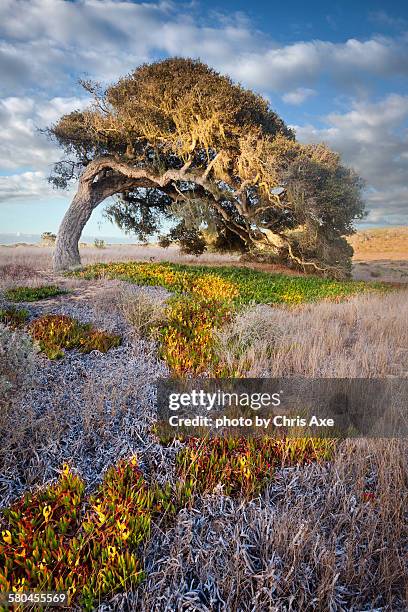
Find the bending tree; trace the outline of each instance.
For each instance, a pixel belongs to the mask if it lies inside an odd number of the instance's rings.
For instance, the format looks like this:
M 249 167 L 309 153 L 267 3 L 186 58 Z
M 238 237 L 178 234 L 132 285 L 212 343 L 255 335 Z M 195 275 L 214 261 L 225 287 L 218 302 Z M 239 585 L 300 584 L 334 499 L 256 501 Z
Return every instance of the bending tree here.
M 344 237 L 353 232 L 353 220 L 363 216 L 360 179 L 353 171 L 344 167 L 338 155 L 323 145 L 302 145 L 296 141 L 293 133 L 269 106 L 265 99 L 242 87 L 197 61 L 176 58 L 142 66 L 104 91 L 90 81 L 82 83 L 94 100 L 87 109 L 66 114 L 48 130 L 65 150 L 67 158 L 56 165 L 50 180 L 58 187 L 66 187 L 69 181 L 79 180 L 78 190 L 60 226 L 54 256 L 54 266 L 57 271 L 80 265 L 78 244 L 82 231 L 94 208 L 108 197 L 115 195 L 118 201 L 109 210 L 109 214 L 123 229 L 136 231 L 142 239 L 157 232 L 164 218 L 175 219 L 191 233 L 209 227 L 216 235 L 216 245 L 264 253 L 302 268 L 338 275 L 347 272 L 352 252 Z

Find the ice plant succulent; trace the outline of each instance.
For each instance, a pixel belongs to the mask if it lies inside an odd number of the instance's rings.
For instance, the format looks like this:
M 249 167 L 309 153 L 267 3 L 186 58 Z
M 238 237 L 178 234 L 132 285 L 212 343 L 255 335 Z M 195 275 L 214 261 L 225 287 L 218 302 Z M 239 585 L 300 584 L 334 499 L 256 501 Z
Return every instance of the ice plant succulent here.
M 339 299 L 368 289 L 383 290 L 383 285 L 343 281 L 336 281 L 315 277 L 287 276 L 280 274 L 273 274 L 245 268 L 226 267 L 192 266 L 167 263 L 120 262 L 94 264 L 72 274 L 88 279 L 101 277 L 116 278 L 143 285 L 161 285 L 176 294 L 176 298 L 169 301 L 165 322 L 155 334 L 161 341 L 160 354 L 176 376 L 208 374 L 221 377 L 242 375 L 237 371 L 231 371 L 217 355 L 215 343 L 217 330 L 228 321 L 233 312 L 243 304 L 254 303 L 281 304 L 295 307 L 303 303 L 323 299 Z
M 329 458 L 334 442 L 325 440 L 275 440 L 268 438 L 244 439 L 219 438 L 213 439 L 189 438 L 176 458 L 177 482 L 160 485 L 155 482 L 148 483 L 141 472 L 136 457 L 122 461 L 107 471 L 102 482 L 92 495 L 86 496 L 84 482 L 65 464 L 57 482 L 27 494 L 3 512 L 0 528 L 0 591 L 46 590 L 68 591 L 69 606 L 78 605 L 85 610 L 92 610 L 100 599 L 117 591 L 127 591 L 136 586 L 143 578 L 144 574 L 138 558 L 138 547 L 149 538 L 152 519 L 159 521 L 163 529 L 172 520 L 179 510 L 191 503 L 197 495 L 220 488 L 224 494 L 250 498 L 258 494 L 273 476 L 274 470 L 283 463 L 290 465 Z
M 276 439 L 268 437 L 242 438 L 229 438 L 219 437 L 206 439 L 192 437 L 186 439 L 186 445 L 179 453 L 176 460 L 179 479 L 190 482 L 195 493 L 213 492 L 216 487 L 221 487 L 224 494 L 229 495 L 240 495 L 249 499 L 258 494 L 271 479 L 275 468 L 283 464 L 295 465 L 312 461 L 328 459 L 334 447 L 334 440 L 316 439 Z
M 55 285 L 43 285 L 45 286 L 33 287 L 28 287 L 24 286 L 16 287 L 7 290 L 5 293 L 6 298 L 15 302 L 32 302 L 57 296 L 68 292 Z
M 5 324 L 14 329 L 23 328 L 29 316 L 28 310 L 24 309 L 19 309 L 13 306 L 6 309 L 0 310 L 0 322 Z
M 88 324 L 83 324 L 72 318 L 66 315 L 50 314 L 38 318 L 31 322 L 28 327 L 28 331 L 31 336 L 39 345 L 41 350 L 51 359 L 61 358 L 64 354 L 64 350 L 76 348 L 84 353 L 88 353 L 94 350 L 105 352 L 111 348 L 120 345 L 120 337 L 106 332 L 94 329 L 92 325 Z
M 214 299 L 195 299 L 191 297 L 173 300 L 169 305 L 166 324 L 161 331 L 161 354 L 176 375 L 183 375 L 189 372 L 197 375 L 209 371 L 215 372 L 217 366 L 216 355 L 214 348 L 214 333 L 217 326 L 221 326 L 228 318 L 230 314 L 230 308 L 228 303 Z
M 208 290 L 214 298 L 216 292 L 219 297 L 225 296 L 236 304 L 260 303 L 273 304 L 288 304 L 310 302 L 326 299 L 342 299 L 355 294 L 368 291 L 386 291 L 386 285 L 378 282 L 341 281 L 311 276 L 300 276 L 271 273 L 244 267 L 191 265 L 175 264 L 167 262 L 154 263 L 141 262 L 93 263 L 72 274 L 87 279 L 104 277 L 109 278 L 118 278 L 142 285 L 159 285 L 177 293 L 199 293 L 204 297 L 208 297 Z
M 110 470 L 95 496 L 86 499 L 84 495 L 84 482 L 65 466 L 58 482 L 37 492 L 28 494 L 4 513 L 5 528 L 0 541 L 0 587 L 1 591 L 22 590 L 55 590 L 68 592 L 69 603 L 77 599 L 84 610 L 91 610 L 100 597 L 121 588 L 129 588 L 141 581 L 143 574 L 138 559 L 130 549 L 132 545 L 143 540 L 149 533 L 149 518 L 146 514 L 146 485 L 137 466 L 130 464 Z

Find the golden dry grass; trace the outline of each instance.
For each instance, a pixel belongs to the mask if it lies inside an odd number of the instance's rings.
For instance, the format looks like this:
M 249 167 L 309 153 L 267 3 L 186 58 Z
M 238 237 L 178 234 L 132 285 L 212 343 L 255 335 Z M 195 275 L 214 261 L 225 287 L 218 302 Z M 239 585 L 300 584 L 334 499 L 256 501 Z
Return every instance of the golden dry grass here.
M 378 378 L 390 376 L 408 376 L 408 291 L 400 290 L 384 295 L 358 295 L 340 303 L 324 302 L 300 306 L 292 309 L 262 305 L 251 307 L 237 314 L 232 323 L 220 332 L 220 351 L 232 371 L 237 370 L 249 377 L 281 377 L 297 375 L 311 377 L 357 377 Z
M 378 280 L 395 283 L 408 283 L 408 227 L 385 228 L 373 229 L 359 232 L 348 240 L 354 249 L 353 265 L 353 277 L 359 280 Z
M 130 608 L 143 610 L 176 609 L 229 611 L 272 610 L 281 612 L 289 610 L 330 610 L 335 611 L 374 610 L 392 612 L 407 610 L 408 582 L 406 569 L 408 534 L 406 517 L 408 469 L 406 441 L 384 440 L 343 442 L 330 465 L 312 465 L 278 472 L 264 496 L 250 503 L 235 502 L 219 495 L 205 497 L 189 512 L 179 514 L 177 526 L 164 534 L 160 529 L 145 551 L 145 562 L 148 572 L 147 582 L 128 601 Z M 118 597 L 122 604 L 128 598 Z
M 109 245 L 104 249 L 99 249 L 92 246 L 87 246 L 80 249 L 81 258 L 84 265 L 100 262 L 123 261 L 160 261 L 164 260 L 181 263 L 197 263 L 222 264 L 238 261 L 238 256 L 230 255 L 226 256 L 211 253 L 202 255 L 198 259 L 194 256 L 182 255 L 177 247 L 170 246 L 167 250 L 154 245 L 134 245 Z M 52 266 L 52 256 L 53 248 L 34 245 L 8 246 L 0 245 L 0 266 L 11 264 L 28 265 L 39 271 L 50 271 Z
M 363 261 L 387 259 L 395 261 L 408 259 L 408 227 L 397 227 L 395 228 L 384 228 L 372 229 L 358 232 L 349 239 L 349 243 L 354 247 L 354 261 Z
M 407 570 L 408 558 L 408 450 L 406 440 L 354 440 L 341 443 L 331 464 L 281 470 L 261 499 L 243 503 L 216 494 L 198 500 L 192 509 L 181 512 L 174 528 L 164 531 L 161 525 L 154 526 L 153 536 L 143 553 L 148 579 L 135 593 L 116 596 L 113 609 L 159 610 L 163 609 L 218 610 L 381 610 L 385 612 L 405 611 L 408 598 Z M 323 302 L 292 308 L 260 306 L 245 308 L 220 335 L 220 349 L 233 367 L 250 376 L 369 377 L 408 376 L 408 290 L 402 289 L 383 295 L 359 295 L 341 303 Z M 162 477 L 169 472 L 169 459 L 146 433 L 145 425 L 139 431 L 126 407 L 136 405 L 134 397 L 136 387 L 138 410 L 145 411 L 150 399 L 149 382 L 156 374 L 155 353 L 148 357 L 144 343 L 139 344 L 130 357 L 135 360 L 132 376 L 119 364 L 115 372 L 100 368 L 98 377 L 88 376 L 50 381 L 49 410 L 40 416 L 31 411 L 2 411 L 0 429 L 8 433 L 0 461 L 8 460 L 3 475 L 5 494 L 14 495 L 13 478 L 32 484 L 49 479 L 56 469 L 55 463 L 66 447 L 72 458 L 86 466 L 94 446 L 101 449 L 99 473 L 123 452 L 125 436 L 135 428 L 135 436 L 153 449 L 144 455 L 153 476 Z M 13 264 L 2 275 L 3 286 L 57 281 L 50 271 L 51 248 L 28 246 L 22 247 L 0 247 L 0 265 Z M 83 248 L 83 262 L 162 259 L 193 264 L 197 259 L 182 257 L 175 248 L 165 251 L 154 247 L 113 246 L 106 249 Z M 104 281 L 105 285 L 72 279 L 64 279 L 76 296 L 94 299 L 102 317 L 129 304 L 123 304 L 119 281 Z M 209 254 L 198 261 L 205 263 L 236 261 Z M 107 413 L 106 405 L 114 406 L 116 414 Z

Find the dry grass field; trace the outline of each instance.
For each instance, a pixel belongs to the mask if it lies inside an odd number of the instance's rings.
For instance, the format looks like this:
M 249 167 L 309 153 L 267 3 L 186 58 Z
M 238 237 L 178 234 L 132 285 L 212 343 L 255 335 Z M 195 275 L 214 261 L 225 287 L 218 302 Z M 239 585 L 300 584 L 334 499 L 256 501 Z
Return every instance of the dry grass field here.
M 378 260 L 387 259 L 396 261 L 406 259 L 408 251 L 408 227 L 396 227 L 387 229 L 385 228 L 372 229 L 358 232 L 350 238 L 350 242 L 355 250 L 355 260 Z
M 401 227 L 399 228 L 381 229 L 375 229 L 359 232 L 350 238 L 350 242 L 354 249 L 354 277 L 363 280 L 369 280 L 374 278 L 378 278 L 387 282 L 407 282 L 408 276 L 408 227 Z
M 408 283 L 408 227 L 386 229 L 382 228 L 362 231 L 358 232 L 349 239 L 354 250 L 353 265 L 353 277 L 357 280 L 368 280 L 378 279 L 387 282 Z M 92 246 L 83 245 L 81 249 L 82 264 L 115 261 L 167 261 L 179 263 L 196 263 L 214 265 L 250 265 L 255 268 L 263 269 L 273 272 L 288 272 L 288 270 L 276 265 L 250 264 L 239 262 L 239 255 L 226 255 L 207 253 L 198 257 L 182 255 L 176 247 L 171 246 L 167 249 L 163 249 L 154 245 L 109 245 L 104 249 L 98 249 Z M 41 271 L 50 270 L 51 266 L 52 247 L 32 245 L 12 245 L 8 246 L 0 245 L 0 260 L 1 264 L 14 263 L 26 263 Z
M 358 280 L 391 282 L 388 290 L 357 283 L 358 291 L 310 300 L 303 299 L 298 291 L 334 290 L 307 278 L 284 277 L 288 288 L 281 301 L 271 305 L 261 298 L 231 307 L 222 321 L 196 309 L 203 292 L 235 297 L 232 280 L 216 266 L 240 266 L 238 258 L 209 254 L 196 258 L 183 256 L 174 248 L 130 246 L 82 247 L 83 265 L 114 262 L 147 262 L 146 282 L 137 284 L 91 267 L 88 276 L 55 276 L 51 270 L 51 248 L 31 246 L 0 246 L 0 312 L 14 312 L 14 326 L 0 324 L 0 508 L 14 508 L 0 519 L 0 591 L 15 585 L 52 590 L 58 584 L 69 591 L 73 609 L 115 610 L 270 611 L 308 610 L 402 612 L 408 608 L 408 441 L 351 439 L 323 447 L 324 453 L 291 443 L 276 458 L 266 480 L 245 471 L 245 461 L 259 465 L 249 446 L 236 456 L 214 456 L 209 464 L 201 464 L 195 481 L 180 469 L 180 457 L 191 457 L 190 474 L 206 448 L 190 451 L 187 442 L 164 443 L 155 433 L 155 382 L 188 363 L 191 347 L 206 348 L 195 365 L 220 368 L 248 377 L 408 378 L 408 288 L 408 229 L 364 231 L 352 239 L 355 248 L 354 277 Z M 101 333 L 121 336 L 121 345 L 87 351 L 66 348 L 61 359 L 49 359 L 37 347 L 52 337 L 42 335 L 40 344 L 32 344 L 33 322 L 62 316 L 65 343 L 73 320 L 80 322 L 88 340 L 101 342 Z M 211 276 L 189 278 L 183 269 L 154 265 L 164 260 L 179 264 L 211 265 Z M 194 300 L 170 302 L 171 286 L 180 278 L 192 286 Z M 34 290 L 33 301 L 12 302 L 8 290 L 22 286 Z M 212 485 L 227 465 L 235 493 L 226 494 L 224 484 Z M 45 285 L 66 291 L 40 301 L 34 292 Z M 202 325 L 210 336 L 197 335 L 191 322 Z M 270 274 L 284 272 L 277 266 L 262 266 Z M 181 333 L 174 358 L 173 332 Z M 15 319 L 15 310 L 24 309 L 23 324 Z M 36 557 L 41 570 L 34 570 L 27 559 Z M 68 507 L 79 508 L 69 515 Z

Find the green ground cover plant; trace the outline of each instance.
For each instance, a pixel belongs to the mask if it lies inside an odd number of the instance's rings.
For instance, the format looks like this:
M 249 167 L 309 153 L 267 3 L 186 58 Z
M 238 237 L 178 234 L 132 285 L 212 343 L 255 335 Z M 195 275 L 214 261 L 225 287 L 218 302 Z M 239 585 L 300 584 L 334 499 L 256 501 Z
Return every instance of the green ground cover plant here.
M 5 298 L 14 302 L 32 302 L 53 297 L 67 293 L 67 291 L 55 285 L 45 285 L 38 287 L 32 287 L 22 286 L 11 288 L 5 291 Z
M 194 492 L 201 494 L 213 491 L 217 486 L 221 486 L 224 495 L 238 495 L 246 499 L 250 499 L 260 493 L 267 484 L 273 477 L 275 469 L 283 464 L 291 465 L 302 464 L 312 461 L 330 459 L 335 444 L 333 440 L 308 438 L 276 439 L 264 436 L 251 438 L 230 438 L 218 437 L 206 439 L 194 437 L 185 438 L 186 445 L 178 454 L 176 459 L 178 474 L 182 481 L 190 482 Z
M 275 274 L 243 267 L 219 266 L 200 266 L 168 263 L 120 262 L 116 263 L 99 263 L 90 265 L 73 274 L 83 278 L 90 279 L 103 277 L 116 278 L 143 285 L 159 285 L 177 293 L 191 291 L 194 283 L 201 279 L 207 281 L 214 277 L 233 284 L 237 290 L 230 296 L 235 304 L 261 303 L 272 304 L 297 304 L 325 299 L 340 299 L 366 291 L 385 291 L 387 286 L 378 282 L 369 283 L 349 280 L 341 281 L 311 276 L 291 276 L 283 274 Z
M 237 267 L 192 266 L 172 263 L 119 262 L 93 264 L 71 274 L 87 279 L 100 278 L 115 278 L 142 285 L 164 286 L 175 294 L 168 304 L 164 324 L 158 326 L 158 337 L 160 341 L 160 355 L 167 363 L 176 376 L 208 374 L 219 377 L 242 376 L 241 371 L 226 366 L 225 360 L 217 349 L 217 331 L 230 321 L 234 313 L 248 304 L 282 304 L 290 306 L 321 300 L 337 301 L 358 293 L 369 291 L 385 291 L 385 286 L 379 283 L 369 283 L 350 281 L 341 281 L 309 276 L 290 276 Z
M 49 359 L 56 359 L 64 356 L 64 350 L 76 348 L 85 354 L 95 350 L 106 352 L 113 347 L 119 346 L 121 341 L 119 336 L 95 329 L 91 324 L 84 324 L 66 315 L 52 314 L 48 314 L 40 317 L 31 322 L 28 327 L 28 331 L 32 338 L 38 343 L 41 350 L 46 354 Z
M 169 366 L 175 375 L 182 376 L 189 373 L 197 375 L 210 371 L 215 375 L 222 375 L 222 362 L 215 351 L 215 331 L 230 319 L 231 308 L 228 302 L 211 298 L 204 298 L 198 299 L 193 296 L 181 298 L 175 298 L 169 301 L 166 322 L 159 332 L 160 348 L 159 353 Z
M 0 310 L 0 322 L 14 329 L 21 328 L 26 324 L 29 314 L 26 309 L 18 309 L 13 306 L 12 307 Z
M 225 489 L 225 493 L 249 499 L 260 492 L 273 476 L 273 469 L 284 461 L 294 465 L 313 460 L 324 460 L 329 457 L 333 446 L 331 441 L 274 440 L 266 438 L 257 441 L 241 439 L 203 440 L 191 438 L 177 456 L 177 480 L 175 484 L 168 482 L 161 486 L 154 482 L 148 483 L 139 468 L 136 457 L 121 462 L 108 470 L 101 484 L 93 494 L 85 495 L 85 483 L 65 465 L 57 482 L 27 494 L 4 512 L 1 522 L 0 553 L 0 587 L 1 591 L 48 590 L 68 591 L 70 605 L 77 602 L 85 611 L 94 609 L 95 602 L 117 591 L 134 589 L 145 576 L 138 555 L 138 547 L 149 538 L 152 520 L 158 520 L 164 528 L 178 512 L 192 502 L 197 494 L 213 491 L 219 484 Z
M 92 497 L 85 498 L 83 481 L 65 466 L 58 482 L 35 493 L 28 493 L 12 507 L 4 512 L 4 527 L 0 544 L 0 587 L 2 591 L 21 590 L 55 590 L 68 592 L 70 605 L 72 600 L 78 598 L 82 609 L 92 610 L 95 599 L 118 588 L 124 589 L 136 585 L 143 575 L 136 556 L 130 552 L 130 544 L 135 545 L 146 537 L 149 530 L 149 518 L 146 514 L 147 505 L 146 486 L 137 467 L 128 465 L 109 470 L 103 483 Z

